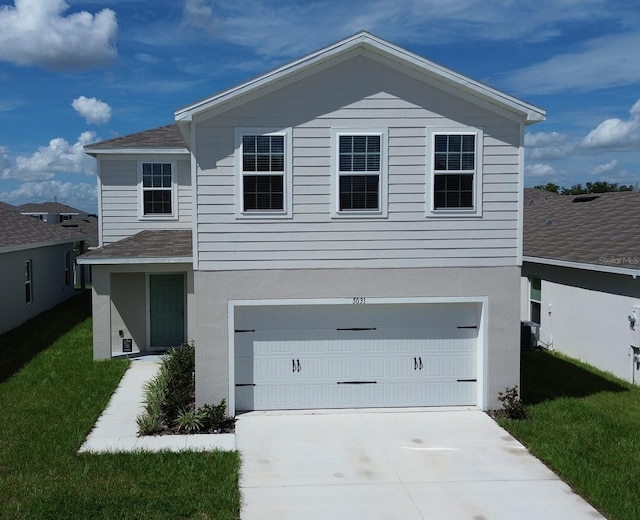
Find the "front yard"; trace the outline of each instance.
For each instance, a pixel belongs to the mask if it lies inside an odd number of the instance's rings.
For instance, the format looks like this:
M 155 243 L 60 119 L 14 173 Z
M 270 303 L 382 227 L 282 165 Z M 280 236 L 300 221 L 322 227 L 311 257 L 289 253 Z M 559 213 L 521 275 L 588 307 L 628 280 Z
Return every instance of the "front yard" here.
M 89 295 L 84 294 L 0 337 L 0 518 L 131 519 L 238 519 L 240 507 L 239 477 L 240 459 L 238 453 L 76 454 L 79 447 L 100 414 L 129 364 L 126 360 L 92 362 Z M 580 364 L 549 353 L 524 352 L 522 364 L 522 395 L 529 418 L 519 421 L 500 419 L 500 423 L 611 520 L 640 519 L 640 389 Z
M 238 519 L 240 506 L 238 483 L 240 461 L 238 453 L 183 453 L 78 455 L 77 450 L 108 401 L 128 365 L 126 360 L 92 362 L 91 342 L 90 299 L 86 293 L 0 337 L 0 404 L 0 518 L 61 519 L 174 519 L 183 518 L 206 519 Z
M 523 421 L 499 420 L 500 424 L 508 430 L 593 505 L 611 520 L 637 520 L 640 516 L 640 389 L 587 366 L 554 354 L 543 352 L 523 352 L 522 365 L 522 396 L 529 417 Z

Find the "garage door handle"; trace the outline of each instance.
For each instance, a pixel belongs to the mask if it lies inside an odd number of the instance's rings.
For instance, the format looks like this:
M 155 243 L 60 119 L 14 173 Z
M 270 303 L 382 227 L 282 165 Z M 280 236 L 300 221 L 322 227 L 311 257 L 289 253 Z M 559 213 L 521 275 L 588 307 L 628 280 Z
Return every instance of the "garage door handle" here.
M 477 379 L 457 379 L 457 382 L 477 382 Z
M 300 372 L 301 370 L 301 366 L 299 360 L 300 359 L 296 360 L 297 362 L 297 371 Z
M 292 372 L 300 372 L 301 370 L 301 366 L 299 360 L 293 359 L 292 360 Z
M 296 370 L 295 359 L 292 359 L 292 372 L 295 372 Z
M 414 357 L 414 371 L 417 370 L 418 365 L 417 363 L 417 359 L 418 358 Z
M 422 370 L 423 366 L 423 364 L 421 358 L 422 357 L 417 358 L 419 359 L 419 369 Z
M 342 385 L 353 385 L 372 384 L 377 384 L 377 381 L 339 381 L 335 384 Z

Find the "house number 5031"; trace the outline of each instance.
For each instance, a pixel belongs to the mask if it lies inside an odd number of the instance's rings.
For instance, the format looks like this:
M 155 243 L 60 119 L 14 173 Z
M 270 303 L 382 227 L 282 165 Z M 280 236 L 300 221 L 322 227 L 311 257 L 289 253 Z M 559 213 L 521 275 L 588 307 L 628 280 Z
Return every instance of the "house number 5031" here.
M 366 298 L 364 297 L 354 297 L 352 303 L 357 305 L 360 304 L 365 304 L 366 302 Z

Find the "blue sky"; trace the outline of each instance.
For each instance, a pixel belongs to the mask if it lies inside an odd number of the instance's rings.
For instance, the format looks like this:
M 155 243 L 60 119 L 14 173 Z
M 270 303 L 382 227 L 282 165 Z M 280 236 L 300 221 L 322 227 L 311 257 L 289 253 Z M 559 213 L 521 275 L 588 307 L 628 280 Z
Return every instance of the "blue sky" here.
M 547 110 L 547 121 L 528 128 L 526 136 L 525 185 L 553 182 L 564 186 L 601 180 L 640 187 L 640 3 L 627 0 L 538 0 L 534 2 L 507 0 L 355 0 L 348 2 L 328 0 L 223 0 L 67 0 L 0 0 L 0 200 L 13 204 L 54 200 L 92 212 L 97 211 L 95 161 L 81 150 L 85 144 L 172 123 L 174 110 L 365 29 L 380 37 L 438 63 Z

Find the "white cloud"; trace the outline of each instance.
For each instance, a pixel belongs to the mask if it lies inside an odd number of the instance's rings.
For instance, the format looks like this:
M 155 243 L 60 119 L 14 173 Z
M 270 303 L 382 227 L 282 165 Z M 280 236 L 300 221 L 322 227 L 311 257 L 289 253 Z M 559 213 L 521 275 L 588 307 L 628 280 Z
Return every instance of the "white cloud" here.
M 565 158 L 573 153 L 575 147 L 575 143 L 571 141 L 569 135 L 556 132 L 530 132 L 525 134 L 525 146 L 528 159 L 536 161 L 544 161 L 555 160 Z
M 525 176 L 538 178 L 547 176 L 554 175 L 558 172 L 549 164 L 543 164 L 539 163 L 539 164 L 530 165 L 525 167 Z
M 525 147 L 547 147 L 556 146 L 565 142 L 569 139 L 568 135 L 557 132 L 527 132 L 525 135 Z
M 85 11 L 64 15 L 69 7 L 63 0 L 15 0 L 15 6 L 5 5 L 0 8 L 0 60 L 26 66 L 36 65 L 51 69 L 80 69 L 106 65 L 114 59 L 117 53 L 114 43 L 117 31 L 116 12 L 106 8 L 94 15 Z
M 107 123 L 111 119 L 112 111 L 110 106 L 94 97 L 88 98 L 84 96 L 81 96 L 73 100 L 72 107 L 85 119 L 88 124 L 94 124 L 98 125 Z
M 83 132 L 79 137 L 76 143 L 71 144 L 62 138 L 51 139 L 48 146 L 41 147 L 30 156 L 18 156 L 13 165 L 5 166 L 2 170 L 0 179 L 17 179 L 25 181 L 48 180 L 52 179 L 56 173 L 81 173 L 88 176 L 95 174 L 95 160 L 84 153 L 83 146 L 95 142 L 97 137 L 94 132 Z
M 517 71 L 508 77 L 506 84 L 509 88 L 521 93 L 547 94 L 565 91 L 592 91 L 606 88 L 631 85 L 640 82 L 640 53 L 632 50 L 640 48 L 640 32 L 634 29 L 633 31 L 606 36 L 589 40 L 576 50 L 557 55 L 547 60 Z
M 418 42 L 437 45 L 478 41 L 515 41 L 519 44 L 544 41 L 561 36 L 564 24 L 593 23 L 617 19 L 633 9 L 627 7 L 624 2 L 616 0 L 611 8 L 604 7 L 601 0 L 538 0 L 533 8 L 530 3 L 509 1 L 489 2 L 482 0 L 408 0 L 401 2 L 394 0 L 350 0 L 347 17 L 344 4 L 339 2 L 284 0 L 273 2 L 254 0 L 231 2 L 220 0 L 185 0 L 183 16 L 183 27 L 201 30 L 210 36 L 252 49 L 260 56 L 271 57 L 296 56 L 364 29 L 392 41 Z
M 598 176 L 607 173 L 609 173 L 616 169 L 618 165 L 618 161 L 614 159 L 607 163 L 602 165 L 600 165 L 593 169 L 590 173 L 591 176 Z
M 1 200 L 14 205 L 18 205 L 30 202 L 42 202 L 53 201 L 55 197 L 60 202 L 90 212 L 94 212 L 97 204 L 97 189 L 95 183 L 77 183 L 65 182 L 53 180 L 38 182 L 27 182 L 23 183 L 17 188 L 13 190 L 0 193 Z
M 630 108 L 630 117 L 626 120 L 622 120 L 618 118 L 613 118 L 607 119 L 601 123 L 584 138 L 580 143 L 583 148 L 594 149 L 627 150 L 640 148 L 640 99 Z

